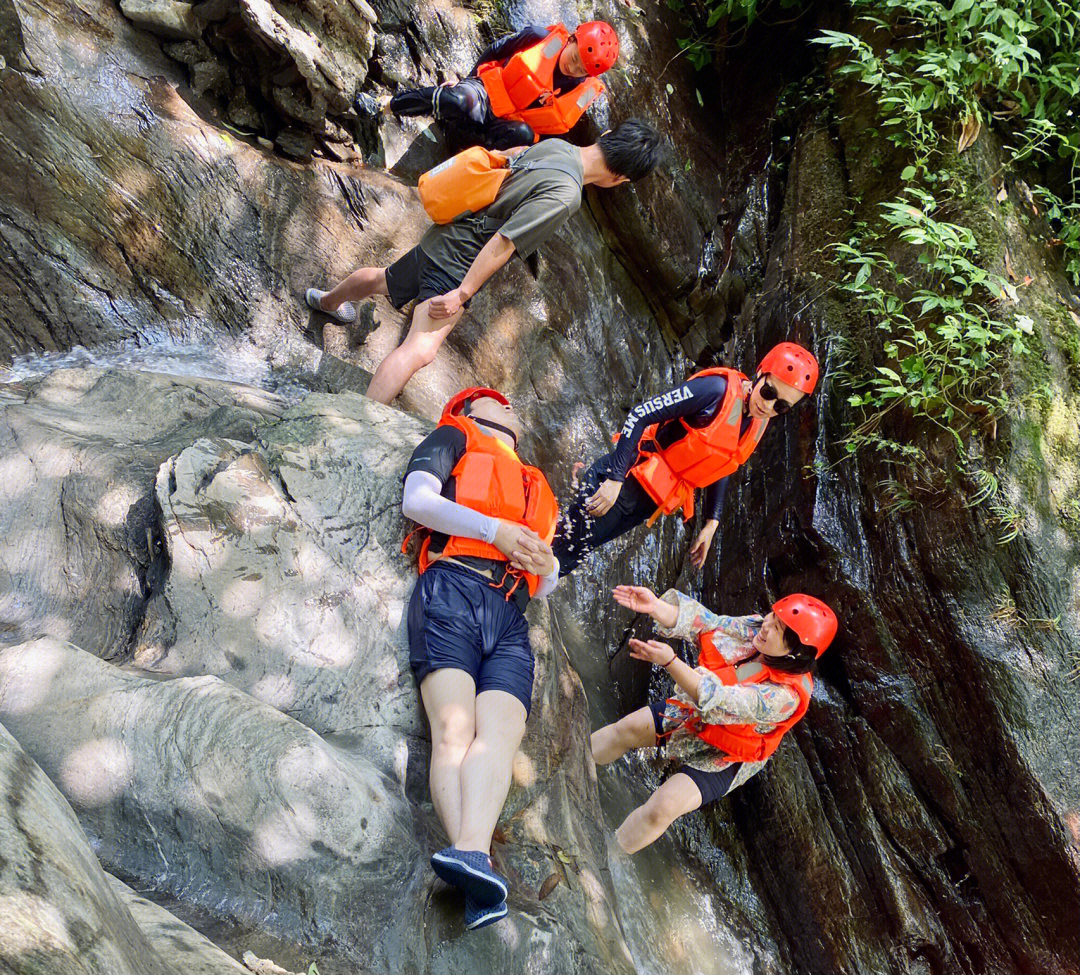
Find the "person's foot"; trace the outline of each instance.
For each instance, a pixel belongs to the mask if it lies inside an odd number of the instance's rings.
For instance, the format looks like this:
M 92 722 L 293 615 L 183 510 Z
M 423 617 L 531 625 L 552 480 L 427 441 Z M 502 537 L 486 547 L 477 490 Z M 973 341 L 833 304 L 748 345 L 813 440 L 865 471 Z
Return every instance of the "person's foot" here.
M 507 916 L 508 910 L 505 899 L 498 904 L 490 907 L 484 907 L 475 902 L 472 898 L 467 896 L 465 906 L 465 925 L 467 930 L 474 930 L 496 922 Z
M 353 324 L 357 318 L 357 313 L 354 305 L 350 302 L 343 302 L 333 312 L 322 308 L 321 299 L 329 293 L 313 288 L 309 288 L 306 292 L 306 302 L 313 309 L 327 315 L 344 324 Z
M 506 899 L 508 890 L 505 880 L 492 869 L 488 856 L 478 851 L 463 851 L 448 847 L 432 855 L 431 864 L 433 871 L 446 882 L 462 890 L 481 907 L 493 907 Z
M 373 119 L 377 118 L 387 110 L 388 99 L 380 99 L 368 93 L 359 92 L 354 99 L 354 108 L 360 118 Z

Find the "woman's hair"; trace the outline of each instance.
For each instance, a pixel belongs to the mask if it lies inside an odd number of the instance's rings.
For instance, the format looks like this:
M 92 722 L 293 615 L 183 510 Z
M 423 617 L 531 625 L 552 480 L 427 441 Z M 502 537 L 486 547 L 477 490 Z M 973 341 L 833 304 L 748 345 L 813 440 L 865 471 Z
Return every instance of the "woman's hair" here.
M 800 674 L 805 673 L 813 673 L 816 664 L 817 654 L 817 649 L 802 643 L 797 633 L 790 627 L 786 627 L 783 634 L 784 642 L 789 651 L 787 655 L 780 657 L 770 657 L 767 663 L 768 667 L 788 673 Z

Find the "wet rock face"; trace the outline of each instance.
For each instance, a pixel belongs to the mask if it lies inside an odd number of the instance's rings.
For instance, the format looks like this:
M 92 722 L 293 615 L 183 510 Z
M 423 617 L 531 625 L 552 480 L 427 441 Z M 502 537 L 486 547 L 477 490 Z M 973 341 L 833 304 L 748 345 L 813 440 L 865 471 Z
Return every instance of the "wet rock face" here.
M 106 658 L 128 656 L 161 560 L 161 538 L 155 513 L 151 478 L 169 453 L 189 443 L 195 429 L 223 437 L 249 438 L 257 420 L 282 408 L 274 396 L 220 382 L 162 378 L 136 374 L 124 377 L 94 369 L 57 372 L 42 380 L 2 388 L 0 401 L 0 645 L 46 635 L 87 645 Z
M 16 975 L 44 972 L 105 973 L 112 975 L 178 975 L 195 967 L 209 975 L 237 975 L 245 970 L 196 932 L 136 896 L 129 888 L 103 872 L 67 801 L 13 737 L 0 725 L 0 793 L 3 797 L 3 813 L 0 817 L 0 966 Z
M 227 898 L 241 917 L 264 922 L 273 910 L 277 932 L 291 940 L 312 942 L 331 936 L 330 922 L 362 916 L 364 901 L 377 889 L 396 890 L 407 884 L 414 845 L 400 785 L 386 780 L 370 765 L 341 756 L 301 724 L 208 676 L 162 682 L 126 673 L 70 645 L 41 641 L 5 650 L 0 660 L 3 721 L 27 744 L 78 811 L 105 864 L 141 879 L 166 872 L 165 887 L 194 901 L 216 903 Z M 402 857 L 384 858 L 384 848 L 400 849 Z M 125 810 L 133 805 L 140 811 L 134 819 Z
M 1044 503 L 1053 482 L 1067 498 L 1074 483 L 1072 461 L 1046 453 L 1047 467 L 1031 470 L 1031 444 L 1059 443 L 1061 415 L 1075 415 L 1076 397 L 1058 343 L 1057 296 L 1069 290 L 1018 220 L 991 202 L 972 199 L 968 216 L 993 229 L 987 262 L 998 262 L 1006 245 L 1035 277 L 1026 298 L 1047 342 L 1038 375 L 1053 388 L 1056 408 L 1039 414 L 1024 396 L 1027 376 L 1015 377 L 1016 412 L 994 442 L 975 434 L 969 450 L 1001 481 L 1001 496 L 1023 513 L 1020 537 L 1005 545 L 995 535 L 992 512 L 968 505 L 972 493 L 958 476 L 909 512 L 890 511 L 881 488 L 891 478 L 912 486 L 927 474 L 868 458 L 843 463 L 837 441 L 845 434 L 844 389 L 827 382 L 812 404 L 772 430 L 728 498 L 741 516 L 725 522 L 704 589 L 709 603 L 737 610 L 795 590 L 816 593 L 834 605 L 843 623 L 837 643 L 822 660 L 812 709 L 763 774 L 733 796 L 729 807 L 749 849 L 758 888 L 770 902 L 803 970 L 814 972 L 1075 972 L 1080 950 L 1080 869 L 1077 858 L 1078 760 L 1062 746 L 1080 716 L 1071 674 L 1079 649 L 1076 593 L 1080 548 L 1065 516 Z M 819 293 L 832 272 L 814 256 L 816 242 L 843 225 L 849 196 L 873 198 L 875 174 L 845 175 L 841 152 L 854 159 L 859 127 L 853 123 L 834 139 L 809 130 L 799 139 L 760 299 L 748 304 L 739 325 L 747 340 L 766 347 L 797 294 Z M 916 444 L 947 471 L 959 464 L 946 438 L 938 440 L 896 413 L 881 426 L 882 436 Z M 822 303 L 811 314 L 820 348 L 827 331 L 865 327 L 856 311 L 839 302 Z M 1000 162 L 989 138 L 975 158 L 973 182 L 998 170 Z M 813 477 L 805 473 L 816 458 L 825 470 Z
M 270 358 L 280 358 L 282 333 L 307 327 L 333 354 L 370 370 L 398 339 L 404 319 L 381 300 L 366 308 L 359 329 L 346 330 L 311 315 L 297 300 L 306 286 L 340 278 L 361 263 L 388 263 L 417 241 L 426 223 L 410 191 L 378 172 L 325 162 L 301 169 L 236 130 L 286 142 L 294 157 L 320 145 L 335 159 L 350 158 L 349 103 L 358 86 L 381 93 L 467 71 L 489 36 L 466 9 L 407 5 L 380 9 L 379 54 L 367 55 L 369 25 L 362 4 L 195 4 L 189 9 L 203 31 L 197 39 L 164 39 L 129 21 L 112 4 L 94 2 L 75 11 L 65 0 L 25 6 L 12 6 L 13 36 L 24 36 L 28 53 L 0 75 L 5 107 L 0 126 L 18 136 L 0 153 L 5 211 L 0 277 L 5 324 L 0 330 L 0 355 L 94 345 L 142 333 L 147 323 L 165 322 L 178 331 L 200 321 L 251 335 Z M 644 360 L 663 373 L 672 357 L 671 341 L 660 343 L 654 311 L 680 333 L 698 326 L 693 355 L 721 347 L 729 325 L 726 313 L 716 325 L 700 287 L 723 269 L 733 228 L 727 167 L 707 122 L 716 115 L 716 95 L 689 73 L 668 27 L 651 11 L 640 20 L 612 7 L 606 14 L 625 36 L 626 66 L 613 74 L 611 104 L 595 118 L 599 127 L 637 114 L 658 124 L 673 148 L 661 173 L 631 189 L 592 193 L 560 247 L 545 248 L 537 263 L 508 269 L 475 302 L 470 316 L 489 337 L 491 324 L 513 344 L 543 325 L 563 337 L 571 323 L 592 333 L 603 360 L 620 358 L 629 332 L 643 340 L 632 352 L 637 376 Z M 368 157 L 409 182 L 445 154 L 429 122 L 385 120 L 371 135 L 377 147 Z M 453 373 L 494 381 L 503 370 L 505 342 L 477 357 L 474 338 L 458 328 Z M 410 400 L 429 414 L 428 393 L 448 393 L 456 381 L 432 368 Z M 148 2 L 139 9 L 166 10 L 187 24 L 186 7 Z M 636 391 L 634 380 L 603 425 L 613 424 Z M 565 279 L 568 252 L 580 273 Z M 576 11 L 550 11 L 573 22 Z M 252 83 L 235 80 L 246 72 L 258 75 Z M 370 68 L 380 76 L 361 83 Z

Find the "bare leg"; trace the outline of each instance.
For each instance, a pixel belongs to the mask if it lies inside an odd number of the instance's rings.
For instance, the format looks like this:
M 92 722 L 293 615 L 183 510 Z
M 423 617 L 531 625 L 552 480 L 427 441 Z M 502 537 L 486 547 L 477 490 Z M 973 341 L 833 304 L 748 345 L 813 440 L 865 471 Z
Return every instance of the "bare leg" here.
M 323 297 L 319 303 L 324 311 L 333 312 L 345 301 L 359 301 L 375 295 L 388 295 L 385 268 L 364 267 L 353 272 Z
M 624 852 L 632 854 L 649 845 L 661 836 L 675 819 L 698 808 L 702 801 L 700 790 L 694 781 L 684 773 L 676 773 L 660 786 L 646 802 L 631 813 L 618 828 L 615 834 L 617 842 Z
M 456 844 L 457 849 L 489 852 L 493 833 L 509 790 L 513 760 L 525 730 L 527 711 L 516 697 L 504 691 L 490 690 L 476 696 L 476 735 L 461 766 L 461 829 Z
M 431 319 L 428 313 L 429 301 L 425 300 L 414 309 L 410 330 L 403 343 L 391 352 L 379 365 L 368 387 L 366 395 L 377 402 L 388 404 L 398 395 L 412 376 L 419 370 L 433 361 L 442 343 L 462 315 L 461 311 L 446 319 Z
M 593 733 L 591 737 L 591 745 L 594 762 L 598 765 L 605 765 L 619 758 L 631 749 L 656 745 L 655 725 L 651 709 L 646 706 L 628 714 L 615 723 L 607 725 Z
M 464 671 L 453 669 L 439 669 L 428 674 L 421 683 L 421 695 L 431 728 L 432 742 L 429 782 L 433 804 L 452 845 L 456 844 L 460 830 L 461 816 L 461 765 L 474 738 L 476 701 L 475 684 L 471 675 Z

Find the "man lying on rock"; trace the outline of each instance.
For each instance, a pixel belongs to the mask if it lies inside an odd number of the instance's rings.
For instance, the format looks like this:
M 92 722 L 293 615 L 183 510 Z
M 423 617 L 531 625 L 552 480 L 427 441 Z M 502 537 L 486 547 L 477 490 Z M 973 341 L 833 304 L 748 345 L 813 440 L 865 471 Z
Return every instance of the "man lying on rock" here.
M 772 348 L 760 362 L 754 381 L 735 370 L 718 366 L 701 370 L 675 388 L 635 406 L 628 415 L 613 451 L 597 459 L 581 478 L 574 501 L 560 519 L 553 546 L 563 577 L 573 571 L 591 552 L 645 522 L 651 526 L 660 515 L 681 512 L 687 522 L 694 516 L 696 488 L 707 488 L 704 523 L 691 549 L 691 560 L 697 568 L 704 564 L 723 509 L 728 477 L 754 452 L 770 420 L 787 413 L 815 389 L 819 371 L 817 361 L 807 349 L 786 341 Z
M 613 591 L 616 603 L 653 617 L 664 636 L 696 641 L 700 649 L 696 667 L 685 664 L 668 644 L 655 640 L 629 640 L 631 656 L 665 668 L 675 683 L 675 697 L 658 700 L 593 733 L 590 743 L 597 766 L 613 762 L 631 749 L 656 746 L 665 748 L 665 764 L 672 773 L 645 803 L 628 815 L 615 834 L 622 850 L 632 854 L 658 839 L 676 818 L 720 798 L 761 770 L 785 733 L 804 716 L 811 699 L 815 663 L 834 638 L 839 623 L 831 608 L 811 595 L 792 594 L 777 601 L 767 616 L 732 617 L 714 614 L 686 595 L 671 589 L 660 599 L 647 587 L 619 586 Z
M 469 76 L 459 81 L 397 92 L 385 107 L 369 95 L 358 96 L 356 106 L 361 115 L 375 116 L 385 108 L 399 116 L 432 116 L 448 127 L 458 140 L 496 150 L 532 145 L 540 135 L 566 135 L 606 88 L 597 78 L 615 64 L 620 49 L 617 35 L 608 23 L 595 21 L 581 24 L 572 34 L 562 23 L 548 27 L 531 26 L 497 41 L 482 53 Z
M 546 140 L 519 153 L 491 205 L 445 224 L 432 225 L 415 247 L 387 268 L 364 267 L 355 271 L 327 293 L 311 288 L 306 295 L 310 306 L 348 324 L 356 320 L 355 302 L 377 294 L 387 295 L 396 309 L 418 299 L 405 341 L 386 357 L 378 367 L 366 392 L 371 399 L 389 404 L 417 370 L 433 361 L 442 343 L 462 315 L 465 306 L 487 280 L 516 253 L 526 257 L 550 237 L 580 208 L 583 186 L 614 187 L 650 174 L 660 158 L 660 134 L 640 120 L 629 120 L 601 136 L 597 143 L 581 148 L 559 139 Z
M 433 805 L 452 844 L 430 858 L 435 874 L 465 892 L 466 927 L 473 930 L 506 916 L 506 880 L 493 870 L 488 854 L 494 830 L 509 789 L 513 759 L 522 739 L 531 703 L 534 662 L 524 610 L 530 598 L 548 595 L 558 580 L 558 565 L 549 546 L 557 517 L 556 501 L 541 471 L 520 462 L 515 449 L 522 428 L 513 409 L 501 392 L 471 387 L 448 401 L 437 428 L 415 448 L 405 475 L 402 510 L 425 534 L 419 557 L 420 576 L 407 609 L 411 663 L 431 729 L 432 748 L 429 780 Z

